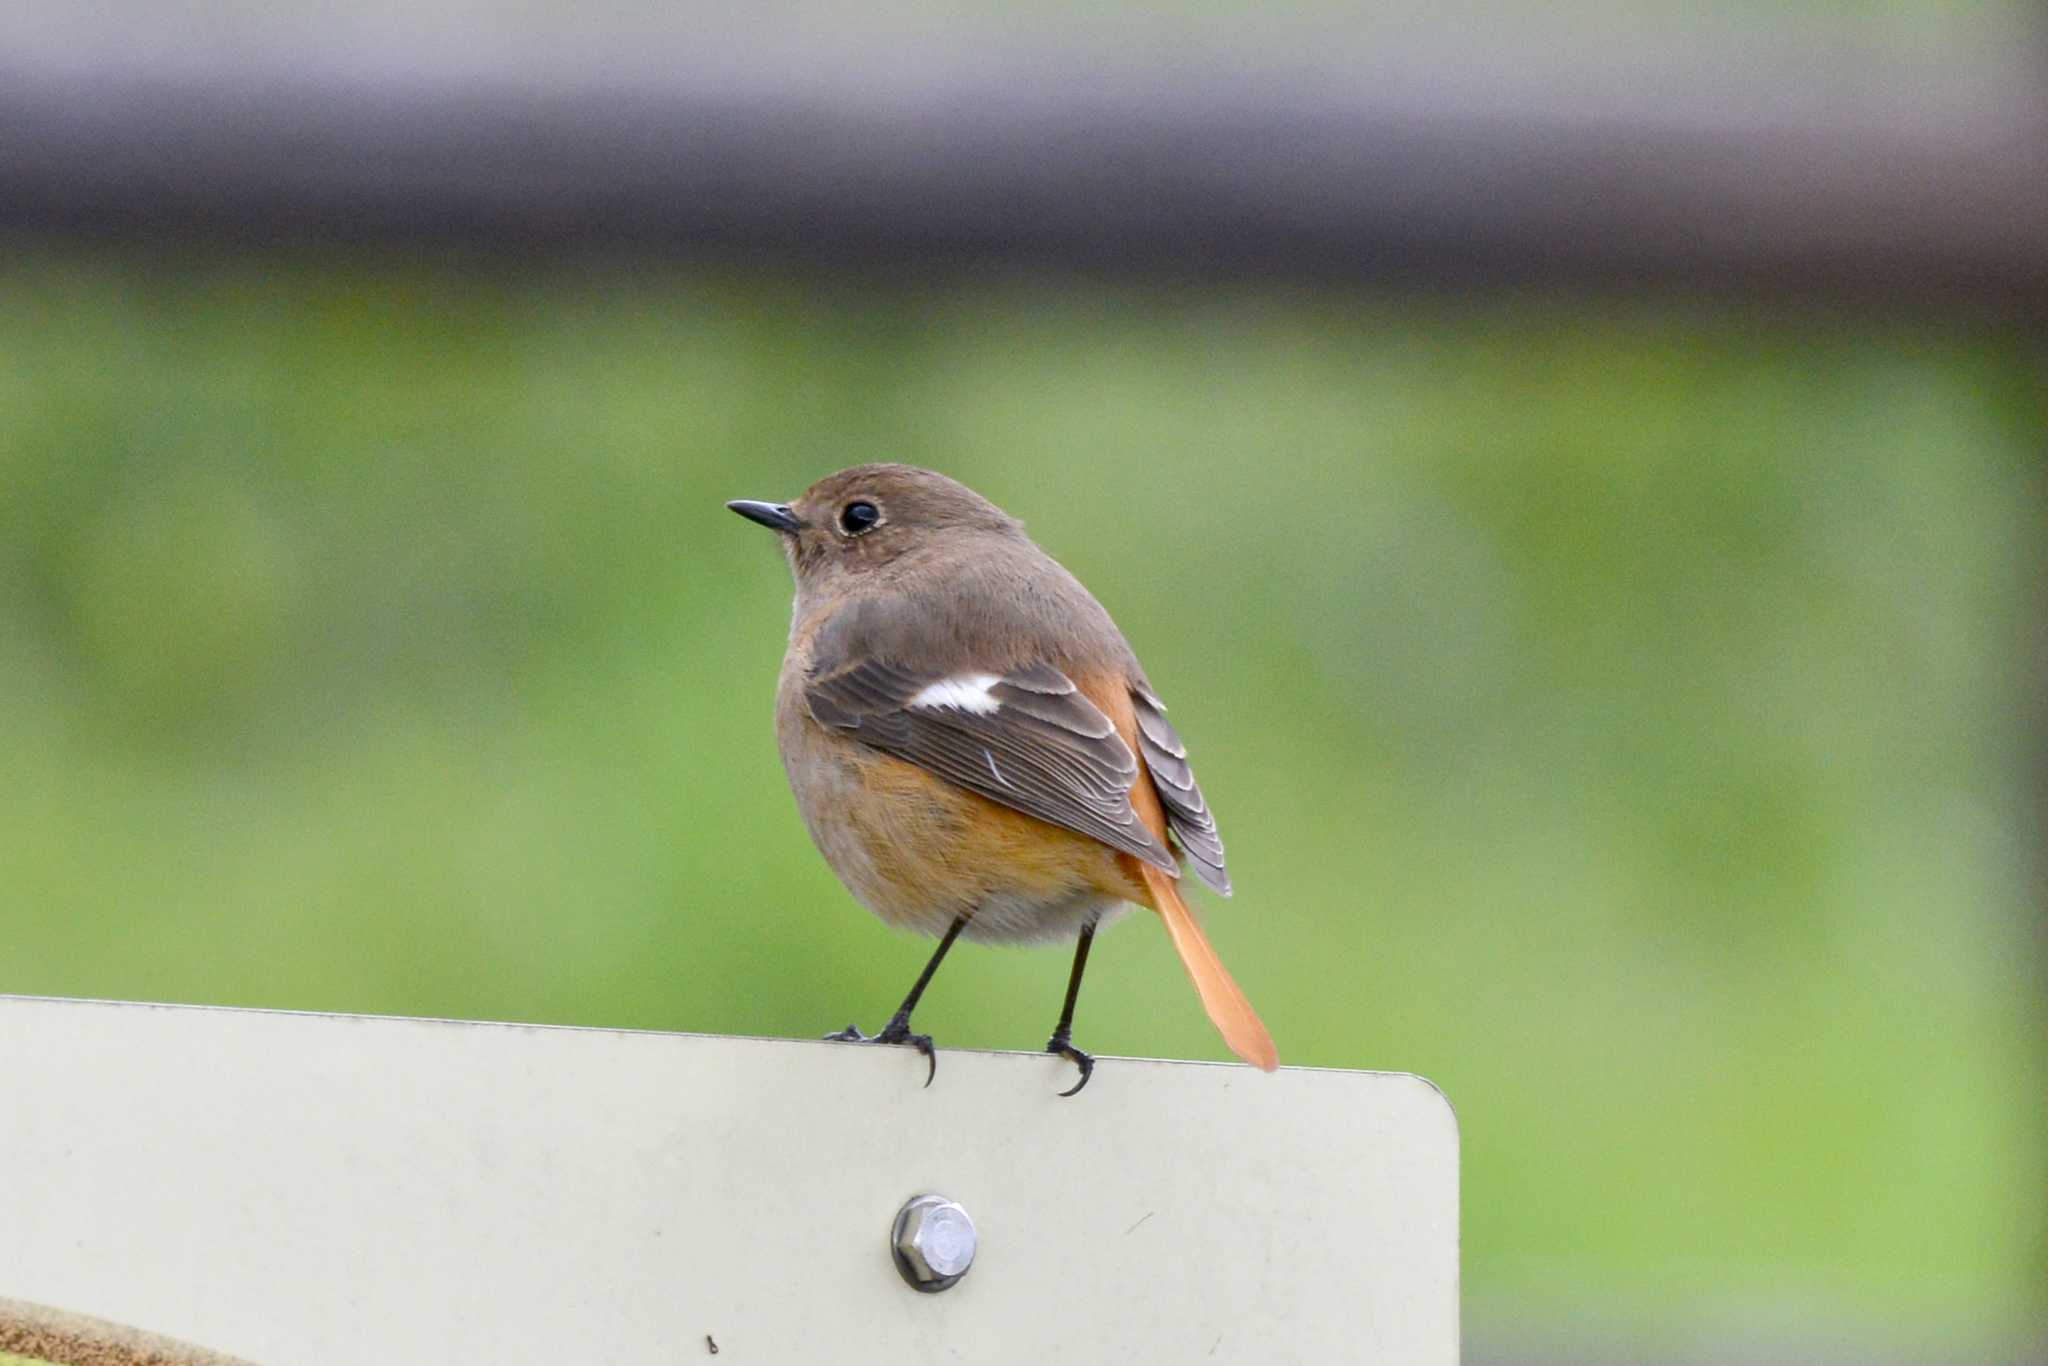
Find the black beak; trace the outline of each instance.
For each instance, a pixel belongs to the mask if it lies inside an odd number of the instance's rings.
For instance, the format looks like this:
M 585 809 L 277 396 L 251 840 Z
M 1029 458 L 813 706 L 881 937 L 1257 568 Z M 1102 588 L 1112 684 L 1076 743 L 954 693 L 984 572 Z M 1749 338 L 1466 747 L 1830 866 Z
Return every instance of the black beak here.
M 734 500 L 725 504 L 730 510 L 750 520 L 780 532 L 791 533 L 801 530 L 804 524 L 795 516 L 788 504 L 772 503 L 750 500 Z

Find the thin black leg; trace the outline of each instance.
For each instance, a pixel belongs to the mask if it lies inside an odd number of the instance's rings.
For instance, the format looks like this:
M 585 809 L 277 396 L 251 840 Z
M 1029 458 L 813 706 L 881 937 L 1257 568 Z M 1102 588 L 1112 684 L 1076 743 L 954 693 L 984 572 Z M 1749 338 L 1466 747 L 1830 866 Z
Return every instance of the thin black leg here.
M 951 947 L 968 922 L 968 916 L 959 917 L 952 923 L 902 1003 L 894 1018 L 901 1021 L 907 1026 L 908 1019 Z
M 868 1037 L 856 1025 L 850 1024 L 842 1031 L 825 1036 L 828 1040 L 882 1044 L 909 1044 L 928 1060 L 927 1088 L 935 1076 L 936 1066 L 935 1048 L 931 1036 L 912 1033 L 909 1027 L 911 1014 L 949 950 L 967 923 L 969 917 L 961 916 L 952 923 L 897 1011 L 877 1035 Z
M 1061 1093 L 1064 1098 L 1075 1095 L 1087 1084 L 1092 1074 L 1094 1058 L 1071 1044 L 1071 1029 L 1081 983 L 1096 924 L 1091 921 L 1081 929 L 1063 1007 L 1057 1026 L 1046 1047 L 1048 1053 L 1065 1057 L 1075 1062 L 1080 1072 L 1079 1080 L 1068 1090 Z

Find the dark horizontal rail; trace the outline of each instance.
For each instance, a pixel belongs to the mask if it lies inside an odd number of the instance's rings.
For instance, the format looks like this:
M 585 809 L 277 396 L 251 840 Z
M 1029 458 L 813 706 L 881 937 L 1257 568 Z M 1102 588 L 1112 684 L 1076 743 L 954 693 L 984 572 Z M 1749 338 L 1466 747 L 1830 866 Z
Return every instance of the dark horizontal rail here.
M 2048 310 L 2048 139 L 2023 103 L 2009 119 L 1954 128 L 1893 123 L 1783 131 L 1731 122 L 1474 114 L 1168 84 L 1126 99 L 1022 83 L 928 101 L 757 87 L 752 95 L 639 82 L 617 92 L 494 81 L 72 74 L 6 68 L 0 57 L 0 229 L 215 238 L 242 244 L 297 240 L 466 243 L 511 247 L 709 249 L 881 266 L 987 261 L 1293 275 L 1393 283 L 1657 286 L 1761 296 L 1835 296 L 1915 307 L 1963 304 L 2036 315 Z

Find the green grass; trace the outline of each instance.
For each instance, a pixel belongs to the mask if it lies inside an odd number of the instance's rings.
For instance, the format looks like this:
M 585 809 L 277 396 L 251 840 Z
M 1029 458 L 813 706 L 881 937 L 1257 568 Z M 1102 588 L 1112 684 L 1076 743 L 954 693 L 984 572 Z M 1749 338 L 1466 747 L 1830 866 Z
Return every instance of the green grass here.
M 1216 938 L 1293 1064 L 1419 1070 L 1447 1089 L 1464 1126 L 1466 1291 L 1475 1317 L 1562 1314 L 1663 1335 L 1788 1311 L 1900 1333 L 2012 1333 L 2044 1309 L 2044 1142 L 2035 657 L 2044 508 L 2038 357 L 2003 335 L 1730 313 L 1010 280 L 852 283 L 730 271 L 286 256 L 166 259 L 14 244 L 0 273 L 0 917 L 2 990 L 803 1036 L 887 1013 L 927 949 L 868 920 L 810 850 L 783 786 L 768 719 L 789 586 L 766 538 L 721 509 L 726 497 L 786 497 L 841 463 L 895 457 L 943 467 L 1015 511 L 1116 612 L 1175 711 L 1228 840 L 1239 896 L 1207 910 Z M 1100 944 L 1077 1038 L 1101 1052 L 1222 1057 L 1157 927 L 1136 919 Z M 964 949 L 919 1014 L 943 1044 L 1035 1048 L 1058 1010 L 1063 953 Z

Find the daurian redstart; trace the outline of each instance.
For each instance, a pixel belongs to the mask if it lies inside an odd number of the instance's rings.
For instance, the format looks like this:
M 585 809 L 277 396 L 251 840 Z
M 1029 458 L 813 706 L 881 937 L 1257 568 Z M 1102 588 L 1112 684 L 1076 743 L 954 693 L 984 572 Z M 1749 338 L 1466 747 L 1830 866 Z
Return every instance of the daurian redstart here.
M 831 474 L 790 503 L 734 501 L 731 510 L 777 531 L 796 583 L 793 624 L 776 696 L 778 746 L 801 814 L 818 849 L 854 896 L 887 923 L 940 937 L 937 949 L 894 1016 L 872 1040 L 852 1025 L 832 1039 L 915 1046 L 936 1067 L 931 1037 L 910 1032 L 910 1014 L 956 938 L 1000 942 L 1078 940 L 1066 997 L 1046 1051 L 1073 1060 L 1081 1073 L 1069 1096 L 1088 1083 L 1094 1060 L 1070 1041 L 1075 1005 L 1094 930 L 1134 902 L 1158 912 L 1211 1020 L 1238 1056 L 1268 1071 L 1278 1065 L 1273 1040 L 1203 934 L 1179 889 L 1183 864 L 1222 896 L 1230 893 L 1222 843 L 1181 741 L 1128 643 L 1094 596 L 1026 536 L 1020 523 L 954 479 L 908 465 L 875 464 Z

